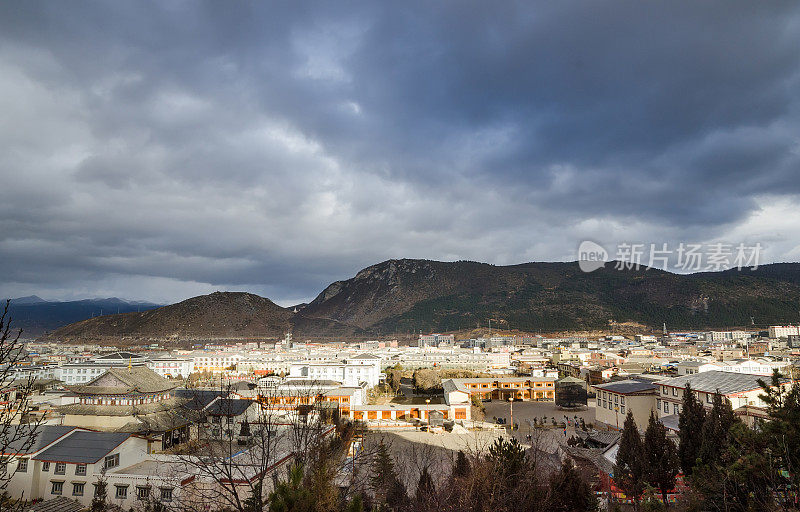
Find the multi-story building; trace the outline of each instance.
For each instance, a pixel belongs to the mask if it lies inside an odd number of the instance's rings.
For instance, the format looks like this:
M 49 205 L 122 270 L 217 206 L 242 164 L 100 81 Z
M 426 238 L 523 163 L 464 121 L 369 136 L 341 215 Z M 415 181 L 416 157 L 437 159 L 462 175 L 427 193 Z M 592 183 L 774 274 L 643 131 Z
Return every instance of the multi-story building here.
M 199 372 L 222 373 L 236 369 L 238 362 L 245 357 L 238 353 L 224 351 L 226 352 L 205 352 L 197 353 L 193 358 L 193 372 Z
M 108 370 L 112 368 L 145 366 L 148 360 L 144 355 L 128 352 L 115 352 L 102 356 L 89 358 L 82 362 L 68 363 L 57 368 L 54 373 L 56 379 L 60 380 L 67 385 L 73 385 L 87 383 L 103 374 Z
M 800 326 L 795 326 L 787 325 L 785 326 L 770 326 L 768 330 L 769 337 L 774 339 L 779 338 L 787 338 L 791 335 L 800 335 Z
M 493 377 L 486 378 L 449 379 L 455 388 L 472 396 L 477 396 L 482 399 L 510 400 L 555 401 L 555 384 L 556 378 L 550 377 Z
M 435 334 L 423 335 L 419 335 L 418 346 L 419 348 L 432 347 L 438 347 L 440 343 L 443 343 L 451 345 L 454 343 L 454 334 L 446 335 L 434 333 Z
M 194 367 L 194 361 L 188 358 L 172 357 L 161 357 L 147 362 L 147 366 L 157 374 L 166 378 L 188 378 L 193 371 Z
M 339 382 L 346 386 L 357 386 L 364 381 L 370 387 L 378 385 L 383 377 L 381 370 L 381 358 L 370 354 L 365 354 L 349 358 L 342 362 L 301 362 L 291 364 L 288 379 L 319 380 L 331 380 Z
M 763 393 L 759 380 L 764 380 L 763 376 L 739 373 L 716 371 L 709 371 L 691 375 L 681 376 L 657 382 L 660 391 L 657 402 L 660 417 L 680 413 L 684 390 L 689 384 L 699 400 L 707 409 L 712 407 L 714 395 L 719 394 L 728 400 L 734 409 L 746 406 L 762 407 L 766 405 L 759 396 Z
M 610 426 L 618 429 L 623 425 L 627 413 L 631 412 L 638 428 L 642 431 L 646 428 L 651 411 L 655 411 L 657 405 L 658 385 L 651 380 L 634 379 L 606 383 L 593 386 L 596 393 L 596 420 Z

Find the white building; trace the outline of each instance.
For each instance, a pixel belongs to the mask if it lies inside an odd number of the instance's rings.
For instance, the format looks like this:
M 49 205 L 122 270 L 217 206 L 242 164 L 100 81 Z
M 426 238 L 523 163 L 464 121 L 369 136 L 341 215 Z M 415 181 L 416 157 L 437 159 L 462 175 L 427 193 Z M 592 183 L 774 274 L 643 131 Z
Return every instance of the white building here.
M 319 381 L 328 380 L 340 382 L 344 386 L 357 386 L 364 381 L 369 388 L 378 385 L 384 376 L 381 372 L 381 358 L 370 354 L 365 354 L 347 359 L 343 362 L 300 362 L 291 364 L 288 379 L 293 380 L 315 380 Z
M 800 335 L 800 326 L 790 326 L 770 326 L 768 331 L 770 338 L 786 338 L 791 335 Z
M 173 357 L 162 357 L 148 361 L 147 366 L 149 368 L 159 375 L 166 378 L 188 378 L 194 368 L 194 363 L 193 359 Z
M 55 378 L 62 381 L 67 385 L 73 385 L 86 383 L 101 375 L 111 368 L 142 366 L 147 364 L 147 358 L 139 354 L 128 352 L 115 352 L 107 355 L 92 358 L 82 362 L 68 363 L 62 365 L 55 370 L 54 374 Z
M 196 354 L 193 358 L 193 372 L 223 373 L 236 368 L 240 360 L 244 358 L 243 354 L 225 351 L 223 352 L 203 352 Z

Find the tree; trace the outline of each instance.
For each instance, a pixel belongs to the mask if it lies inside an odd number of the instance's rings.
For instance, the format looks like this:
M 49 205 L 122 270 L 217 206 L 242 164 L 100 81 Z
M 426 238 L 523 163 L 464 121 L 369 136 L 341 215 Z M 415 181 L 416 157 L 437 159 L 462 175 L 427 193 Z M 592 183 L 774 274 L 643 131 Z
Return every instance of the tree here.
M 687 383 L 683 397 L 681 409 L 678 422 L 679 430 L 679 440 L 678 455 L 680 460 L 680 464 L 684 475 L 690 476 L 698 458 L 702 442 L 702 430 L 705 419 L 705 410 L 702 404 L 697 400 L 696 396 L 688 382 Z
M 426 505 L 430 503 L 436 491 L 434 483 L 432 478 L 426 466 L 422 472 L 419 479 L 415 495 L 416 508 L 423 510 L 428 508 Z
M 288 480 L 278 483 L 275 488 L 270 494 L 268 499 L 269 505 L 269 512 L 303 512 L 313 510 L 311 493 L 302 485 L 303 475 L 303 467 L 297 463 L 291 468 Z
M 421 393 L 430 394 L 441 390 L 441 377 L 438 371 L 428 368 L 421 368 L 414 371 L 412 376 L 414 388 L 417 393 Z
M 0 409 L 0 494 L 6 493 L 10 481 L 17 466 L 17 454 L 28 454 L 34 445 L 39 434 L 42 417 L 34 417 L 31 398 L 34 392 L 34 381 L 33 377 L 17 378 L 18 366 L 28 357 L 20 340 L 22 330 L 12 330 L 9 309 L 11 301 L 7 300 L 4 307 L 0 311 L 0 399 L 7 404 Z M 15 499 L 28 498 L 20 495 L 10 497 Z
M 453 469 L 452 473 L 454 477 L 465 477 L 469 475 L 471 471 L 471 467 L 469 462 L 465 454 L 461 449 L 457 453 L 456 460 Z
M 105 479 L 101 477 L 94 485 L 95 489 L 93 499 L 92 499 L 90 508 L 91 512 L 105 512 L 107 509 L 107 485 Z
M 728 400 L 723 398 L 718 391 L 713 398 L 713 402 L 712 409 L 706 416 L 701 433 L 701 444 L 698 457 L 704 464 L 713 464 L 719 461 L 721 453 L 726 450 L 730 442 L 730 430 L 734 423 L 738 421 Z
M 776 459 L 780 461 L 781 468 L 789 475 L 789 481 L 794 489 L 800 488 L 800 383 L 794 383 L 787 390 L 781 381 L 781 375 L 776 371 L 773 375 L 769 384 L 763 381 L 759 381 L 764 392 L 761 397 L 767 405 L 770 421 L 762 423 L 759 427 L 769 442 L 769 449 Z
M 388 386 L 393 392 L 394 394 L 398 393 L 401 385 L 402 377 L 402 367 L 399 363 L 392 367 L 387 368 L 386 373 L 386 382 Z
M 597 510 L 598 502 L 592 489 L 579 473 L 570 460 L 566 459 L 562 464 L 560 471 L 552 475 L 549 482 L 549 490 L 546 510 L 554 512 L 569 512 L 584 511 L 588 512 Z
M 638 510 L 638 505 L 646 483 L 646 468 L 644 450 L 642 440 L 631 412 L 629 410 L 625 420 L 614 467 L 614 482 L 622 489 L 626 495 L 634 500 L 634 508 Z
M 648 483 L 660 491 L 664 505 L 668 505 L 667 492 L 675 487 L 676 477 L 680 468 L 680 464 L 677 454 L 676 445 L 667 437 L 667 429 L 657 418 L 655 412 L 652 410 L 644 438 L 644 449 Z
M 386 506 L 393 510 L 401 510 L 407 501 L 407 494 L 403 485 L 400 481 L 395 470 L 393 461 L 388 449 L 384 443 L 381 441 L 377 448 L 373 465 L 371 481 L 371 486 L 375 504 L 382 506 Z

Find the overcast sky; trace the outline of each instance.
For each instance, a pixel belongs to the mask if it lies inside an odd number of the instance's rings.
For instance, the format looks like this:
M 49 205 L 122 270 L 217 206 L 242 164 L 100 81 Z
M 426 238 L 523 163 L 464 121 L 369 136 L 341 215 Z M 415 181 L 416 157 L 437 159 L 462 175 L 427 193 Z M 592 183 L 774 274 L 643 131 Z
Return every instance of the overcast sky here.
M 23 0 L 0 2 L 0 296 L 40 295 L 48 300 L 106 296 L 169 302 L 216 290 L 248 290 L 286 305 L 312 298 L 332 281 L 351 277 L 361 268 L 389 258 L 470 259 L 500 264 L 575 260 L 579 242 L 588 238 L 610 248 L 621 242 L 662 243 L 697 242 L 762 243 L 764 261 L 800 261 L 800 4 L 796 2 L 594 2 L 231 2 L 40 2 Z

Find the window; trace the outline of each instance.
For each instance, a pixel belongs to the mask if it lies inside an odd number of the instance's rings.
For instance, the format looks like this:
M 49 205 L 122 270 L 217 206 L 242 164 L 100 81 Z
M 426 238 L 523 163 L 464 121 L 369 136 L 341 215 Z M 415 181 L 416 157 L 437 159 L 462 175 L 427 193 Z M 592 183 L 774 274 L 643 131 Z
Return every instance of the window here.
M 161 501 L 170 502 L 172 499 L 173 488 L 162 488 L 160 489 L 161 497 Z
M 94 496 L 96 497 L 100 495 L 101 494 L 101 490 L 105 490 L 106 484 L 103 482 L 97 482 L 93 484 L 94 486 Z
M 678 414 L 679 412 L 679 405 L 677 404 L 673 404 L 673 412 L 674 414 Z
M 75 470 L 75 475 L 78 476 L 85 476 L 86 474 L 86 464 L 77 464 Z
M 620 412 L 621 414 L 625 414 L 625 407 L 623 404 L 620 408 Z
M 669 412 L 669 403 L 665 401 L 663 404 L 664 412 L 667 413 Z
M 48 461 L 44 461 L 42 465 L 42 471 L 44 472 L 48 472 L 50 468 L 50 462 Z
M 672 388 L 672 392 L 673 396 L 677 396 L 678 395 L 677 390 L 677 388 Z
M 117 467 L 119 464 L 119 454 L 115 454 L 110 456 L 106 456 L 104 462 L 104 468 L 108 469 L 111 468 Z
M 60 462 L 56 462 L 55 467 L 54 473 L 58 475 L 64 475 L 66 471 L 66 463 Z
M 713 396 L 711 393 L 707 393 L 706 396 L 706 402 L 709 403 L 713 403 Z
M 73 490 L 72 495 L 75 496 L 83 496 L 84 492 L 85 483 L 81 482 L 79 483 L 73 483 Z
M 63 482 L 57 481 L 53 481 L 52 484 L 51 494 L 56 495 L 60 495 L 62 494 L 63 486 Z
M 140 500 L 147 500 L 149 496 L 150 492 L 150 487 L 146 486 L 139 486 L 141 487 L 137 487 L 137 499 Z
M 118 499 L 126 499 L 127 497 L 128 486 L 126 484 L 125 486 L 121 485 L 116 485 L 115 498 Z
M 28 459 L 24 458 L 23 458 L 19 460 L 17 468 L 17 472 L 23 473 L 27 473 L 28 463 Z
M 663 395 L 667 395 L 668 394 L 667 387 L 665 386 L 663 387 L 662 388 L 662 393 Z

